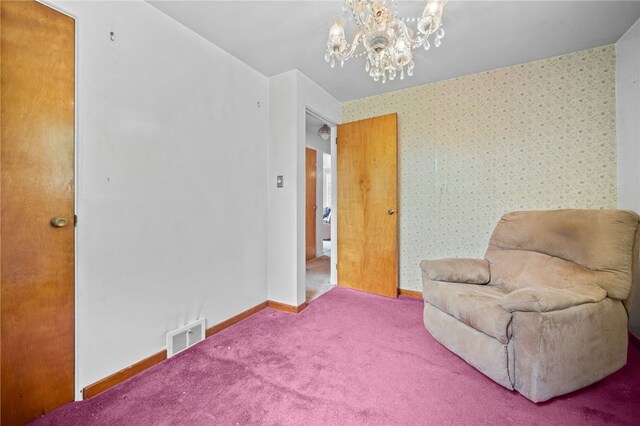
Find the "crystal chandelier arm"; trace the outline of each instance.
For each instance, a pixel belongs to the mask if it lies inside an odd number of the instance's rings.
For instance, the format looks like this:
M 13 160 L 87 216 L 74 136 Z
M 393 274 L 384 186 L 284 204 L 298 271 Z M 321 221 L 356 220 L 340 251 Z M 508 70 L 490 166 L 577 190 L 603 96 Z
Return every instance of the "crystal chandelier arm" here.
M 358 28 L 362 30 L 366 30 L 366 24 L 361 15 L 363 4 L 362 0 L 345 0 L 346 9 L 350 10 L 353 19 Z M 358 3 L 357 7 L 355 3 Z
M 411 35 L 405 23 L 401 21 L 398 21 L 398 26 L 401 30 L 403 34 L 410 43 L 413 49 L 420 46 L 427 40 L 428 36 L 426 35 L 422 37 L 417 36 L 414 40 Z
M 359 44 L 361 39 L 364 34 L 362 31 L 358 31 L 354 37 L 352 43 L 348 45 L 348 48 L 344 51 L 346 52 L 341 53 L 338 59 L 345 60 L 346 60 L 350 59 L 353 55 Z
M 353 16 L 354 21 L 357 27 L 361 30 L 366 30 L 367 27 L 366 26 L 365 22 L 361 20 L 361 18 L 354 13 Z

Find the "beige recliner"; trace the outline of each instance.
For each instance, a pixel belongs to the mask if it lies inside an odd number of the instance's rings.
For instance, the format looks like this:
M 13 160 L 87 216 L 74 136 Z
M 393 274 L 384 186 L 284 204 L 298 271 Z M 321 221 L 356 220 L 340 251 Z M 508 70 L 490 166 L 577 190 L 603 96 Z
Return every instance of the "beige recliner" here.
M 628 311 L 636 271 L 640 238 L 639 216 L 635 212 L 616 210 L 557 210 L 507 213 L 501 218 L 493 233 L 484 259 L 456 259 L 426 260 L 421 262 L 424 286 L 424 325 L 438 341 L 493 380 L 507 388 L 516 390 L 532 401 L 539 402 L 585 387 L 616 371 L 626 364 L 628 337 L 627 333 Z

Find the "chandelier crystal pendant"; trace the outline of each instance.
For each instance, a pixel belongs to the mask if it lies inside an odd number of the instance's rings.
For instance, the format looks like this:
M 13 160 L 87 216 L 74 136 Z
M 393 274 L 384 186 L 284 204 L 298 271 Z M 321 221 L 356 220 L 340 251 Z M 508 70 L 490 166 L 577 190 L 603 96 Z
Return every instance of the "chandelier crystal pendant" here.
M 350 44 L 346 41 L 344 23 L 339 17 L 334 21 L 330 28 L 325 59 L 333 68 L 338 60 L 343 67 L 345 61 L 354 57 L 366 56 L 365 69 L 374 80 L 385 83 L 387 79 L 392 80 L 399 74 L 400 79 L 404 79 L 405 71 L 408 76 L 413 75 L 414 66 L 412 50 L 422 47 L 426 50 L 430 49 L 429 37 L 434 34 L 433 43 L 436 47 L 440 46 L 444 33 L 442 26 L 442 12 L 447 0 L 429 0 L 420 18 L 399 18 L 396 0 L 345 0 L 344 11 L 348 12 L 358 29 Z M 408 27 L 406 23 L 416 23 L 416 31 Z M 364 50 L 359 53 L 354 53 L 361 44 Z

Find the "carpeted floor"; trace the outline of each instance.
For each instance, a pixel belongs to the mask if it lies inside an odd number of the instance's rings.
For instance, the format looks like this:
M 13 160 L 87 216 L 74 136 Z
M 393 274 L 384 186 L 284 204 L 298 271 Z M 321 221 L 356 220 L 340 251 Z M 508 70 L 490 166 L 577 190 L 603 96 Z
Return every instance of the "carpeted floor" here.
M 305 277 L 306 301 L 309 302 L 323 294 L 333 287 L 330 283 L 330 257 L 324 255 L 319 257 L 306 261 L 306 273 Z
M 464 424 L 573 425 L 600 424 L 637 424 L 640 413 L 640 349 L 630 345 L 628 366 L 591 387 L 538 405 L 494 383 L 436 342 L 422 326 L 422 301 L 403 297 L 394 300 L 336 287 L 314 301 L 301 313 L 297 315 L 266 309 L 184 352 L 89 400 L 68 405 L 38 420 L 37 425 L 120 425 L 219 424 L 316 425 Z

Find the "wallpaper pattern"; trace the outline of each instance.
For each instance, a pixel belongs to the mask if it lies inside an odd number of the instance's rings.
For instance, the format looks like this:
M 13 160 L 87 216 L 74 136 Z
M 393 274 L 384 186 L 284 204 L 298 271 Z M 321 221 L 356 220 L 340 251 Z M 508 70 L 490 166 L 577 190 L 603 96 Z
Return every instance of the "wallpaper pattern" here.
M 397 112 L 399 123 L 399 142 L 400 288 L 421 290 L 420 259 L 448 257 L 482 257 L 494 226 L 503 213 L 514 210 L 569 208 L 616 208 L 615 62 L 615 46 L 608 46 L 579 52 L 348 102 L 342 105 L 342 123 Z

